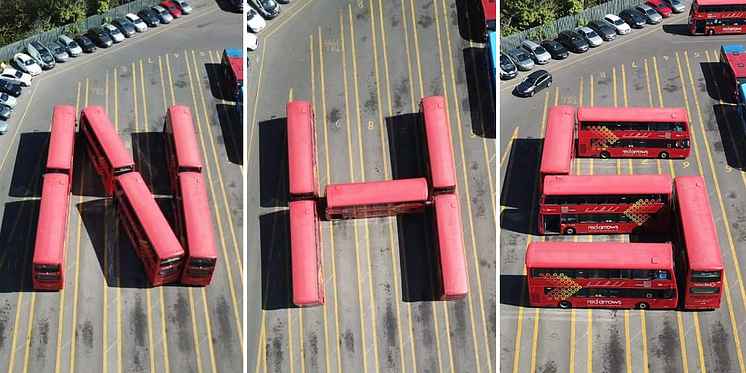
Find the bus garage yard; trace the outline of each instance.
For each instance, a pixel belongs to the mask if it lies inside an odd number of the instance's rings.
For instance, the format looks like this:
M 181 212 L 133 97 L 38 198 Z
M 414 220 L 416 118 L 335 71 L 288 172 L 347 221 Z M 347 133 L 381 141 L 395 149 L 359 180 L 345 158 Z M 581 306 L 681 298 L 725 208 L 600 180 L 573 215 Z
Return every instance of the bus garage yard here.
M 488 71 L 484 66 L 483 44 L 466 40 L 467 19 L 475 23 L 474 11 L 460 8 L 464 2 L 417 0 L 398 2 L 360 1 L 342 3 L 326 0 L 301 0 L 283 8 L 283 14 L 262 33 L 263 44 L 251 54 L 247 85 L 248 189 L 247 348 L 249 372 L 294 372 L 313 371 L 356 372 L 488 372 L 497 370 L 495 343 L 495 192 L 493 179 L 495 167 L 494 118 Z M 437 261 L 431 238 L 430 219 L 420 214 L 321 223 L 326 303 L 321 307 L 297 308 L 292 304 L 290 264 L 285 104 L 292 100 L 310 100 L 316 112 L 318 165 L 321 192 L 327 184 L 422 177 L 424 173 L 418 163 L 424 155 L 415 140 L 419 99 L 431 95 L 445 95 L 449 115 L 471 293 L 464 301 L 437 301 Z
M 0 141 L 3 208 L 0 230 L 0 369 L 12 372 L 236 372 L 242 369 L 242 215 L 242 178 L 240 130 L 234 104 L 222 99 L 223 80 L 220 64 L 222 49 L 241 45 L 239 30 L 241 15 L 223 12 L 213 1 L 192 1 L 195 12 L 173 25 L 151 29 L 122 44 L 64 63 L 36 78 L 18 102 L 17 114 L 9 123 L 9 131 Z M 142 175 L 173 228 L 174 224 L 162 130 L 167 105 L 180 104 L 190 106 L 202 154 L 218 250 L 218 265 L 211 284 L 206 287 L 187 287 L 176 283 L 154 288 L 149 286 L 143 268 L 117 218 L 111 198 L 105 198 L 101 182 L 83 148 L 83 138 L 77 137 L 67 243 L 64 290 L 57 292 L 32 292 L 30 271 L 42 177 L 53 107 L 62 104 L 76 106 L 78 114 L 84 106 L 102 106 L 135 160 L 135 167 Z
M 687 36 L 685 25 L 664 23 L 663 27 L 654 26 L 620 37 L 602 47 L 560 62 L 553 61 L 545 68 L 554 75 L 554 85 L 529 99 L 517 98 L 509 93 L 519 81 L 500 82 L 501 129 L 500 154 L 501 195 L 500 208 L 500 346 L 500 370 L 516 372 L 568 372 L 581 371 L 628 372 L 745 371 L 741 344 L 746 302 L 740 264 L 746 259 L 742 250 L 746 236 L 743 196 L 746 191 L 746 179 L 742 169 L 746 154 L 742 151 L 744 136 L 736 109 L 727 91 L 718 61 L 720 44 L 740 43 L 737 38 L 722 36 L 704 38 Z M 529 241 L 660 242 L 671 239 L 665 235 L 617 235 L 539 236 L 537 232 L 538 171 L 548 108 L 556 105 L 585 106 L 686 107 L 691 128 L 693 152 L 687 160 L 629 159 L 576 159 L 574 174 L 590 175 L 613 174 L 640 174 L 701 175 L 706 183 L 725 267 L 722 304 L 718 310 L 697 312 L 590 309 L 542 309 L 529 307 L 525 292 L 525 252 Z

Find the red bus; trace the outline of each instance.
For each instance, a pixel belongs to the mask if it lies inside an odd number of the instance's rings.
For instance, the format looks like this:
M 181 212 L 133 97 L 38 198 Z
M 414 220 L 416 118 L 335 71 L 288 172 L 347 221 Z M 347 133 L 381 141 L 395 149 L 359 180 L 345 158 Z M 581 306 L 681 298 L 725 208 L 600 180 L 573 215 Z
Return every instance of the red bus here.
M 389 216 L 404 213 L 417 213 L 423 211 L 427 203 L 429 195 L 427 181 L 423 178 L 341 184 L 327 184 L 326 189 L 326 219 L 337 219 L 366 218 Z
M 689 30 L 692 35 L 703 34 L 709 35 L 720 34 L 736 34 L 746 32 L 746 1 L 742 0 L 693 0 L 690 9 L 688 22 Z
M 496 32 L 496 4 L 495 0 L 478 0 L 477 3 L 480 8 L 481 13 L 483 17 L 481 27 L 483 31 L 483 37 L 485 41 L 488 39 L 488 32 Z
M 85 147 L 97 173 L 100 176 L 107 196 L 114 195 L 114 178 L 119 175 L 134 171 L 134 162 L 131 154 L 125 147 L 121 139 L 115 130 L 103 108 L 99 106 L 89 106 L 82 110 L 80 118 L 80 131 L 84 138 Z
M 323 262 L 322 249 L 316 205 L 315 200 L 301 200 L 289 202 L 291 251 L 293 298 L 293 303 L 299 307 L 303 307 L 323 305 L 325 300 Z
M 672 181 L 669 175 L 572 175 L 568 176 L 548 176 L 544 181 L 544 189 L 539 202 L 539 233 L 544 234 L 550 233 L 577 234 L 607 234 L 657 232 L 665 232 L 669 230 L 672 190 Z
M 181 282 L 190 285 L 209 285 L 216 267 L 217 253 L 214 231 L 211 215 L 211 205 L 208 198 L 204 178 L 202 174 L 195 172 L 181 172 L 178 176 L 178 186 L 174 193 L 177 228 L 186 257 L 182 272 Z
M 677 271 L 683 296 L 683 305 L 685 309 L 715 309 L 720 307 L 723 270 L 723 265 L 717 233 L 714 223 L 707 192 L 704 181 L 700 176 L 681 176 L 674 179 L 675 201 L 674 205 L 675 235 Z
M 542 191 L 544 178 L 548 175 L 568 175 L 572 173 L 572 162 L 575 150 L 575 108 L 568 106 L 555 106 L 549 108 L 546 131 L 544 141 L 540 168 L 539 185 L 539 190 Z
M 424 132 L 422 137 L 425 150 L 425 157 L 429 174 L 433 195 L 445 193 L 453 193 L 456 186 L 456 175 L 453 158 L 451 138 L 450 138 L 448 117 L 446 109 L 446 102 L 442 96 L 430 96 L 422 99 L 420 103 L 420 109 L 421 127 Z
M 167 157 L 167 165 L 170 175 L 172 191 L 176 190 L 178 173 L 183 172 L 191 172 L 202 173 L 202 162 L 200 150 L 193 124 L 191 111 L 188 106 L 178 105 L 174 105 L 169 107 L 165 117 L 163 132 L 165 136 L 165 145 Z
M 58 105 L 54 107 L 48 154 L 45 173 L 60 173 L 67 174 L 70 180 L 72 180 L 75 135 L 76 125 L 75 121 L 76 117 L 75 107 L 67 105 Z
M 454 194 L 443 194 L 433 197 L 434 228 L 440 262 L 442 291 L 440 300 L 456 300 L 465 298 L 468 294 L 469 288 L 467 265 L 461 220 L 461 214 L 458 197 Z
M 746 51 L 742 45 L 738 44 L 726 44 L 721 46 L 719 60 L 722 70 L 724 76 L 731 94 L 734 99 L 738 99 L 739 87 L 746 82 Z
M 120 220 L 124 229 L 131 241 L 133 248 L 143 264 L 147 276 L 152 285 L 156 286 L 175 281 L 179 279 L 184 252 L 178 240 L 147 186 L 138 172 L 131 172 L 115 177 L 115 202 Z
M 33 259 L 33 287 L 37 290 L 61 290 L 64 285 L 64 257 L 67 239 L 67 228 L 70 186 L 71 180 L 68 174 L 51 172 L 44 175 L 40 208 Z
M 286 104 L 287 123 L 288 170 L 289 180 L 289 191 L 292 200 L 301 199 L 315 198 L 318 194 L 318 184 L 316 144 L 316 129 L 315 114 L 311 103 L 307 101 L 293 101 Z
M 647 108 L 637 107 L 629 108 L 607 107 L 582 107 L 577 109 L 578 131 L 578 155 L 582 157 L 598 157 L 605 158 L 614 157 L 637 158 L 687 158 L 691 154 L 690 143 L 689 125 L 685 108 Z
M 529 244 L 526 254 L 527 279 L 530 305 L 536 307 L 559 307 L 564 309 L 574 307 L 603 308 L 673 309 L 677 308 L 677 288 L 674 276 L 674 263 L 671 243 L 607 243 L 585 242 L 534 242 Z
M 229 90 L 229 98 L 233 100 L 237 99 L 239 91 L 243 85 L 243 71 L 244 65 L 243 52 L 241 48 L 234 48 L 230 49 L 225 49 L 222 58 L 221 63 L 223 67 L 224 75 L 227 80 L 227 86 Z

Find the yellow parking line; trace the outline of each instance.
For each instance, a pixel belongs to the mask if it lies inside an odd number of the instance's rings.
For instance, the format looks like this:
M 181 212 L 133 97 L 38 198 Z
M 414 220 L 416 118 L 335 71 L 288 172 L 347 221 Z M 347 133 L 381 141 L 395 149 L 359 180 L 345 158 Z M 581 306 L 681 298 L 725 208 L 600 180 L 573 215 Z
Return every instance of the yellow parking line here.
M 506 148 L 501 158 L 500 164 L 500 168 L 502 168 L 505 161 L 506 160 L 513 143 L 517 136 L 519 128 L 519 126 L 516 126 L 507 147 Z
M 170 373 L 170 362 L 168 346 L 168 340 L 166 332 L 165 304 L 165 299 L 163 287 L 159 287 L 160 306 L 161 322 L 161 333 L 163 337 L 164 370 L 166 373 Z M 168 105 L 166 95 L 165 84 L 161 55 L 158 56 L 159 78 L 161 86 L 164 114 L 167 110 Z
M 196 321 L 196 316 L 194 306 L 193 288 L 189 287 L 188 292 L 189 298 L 191 319 L 193 327 L 193 337 L 195 345 L 195 349 L 197 364 L 197 368 L 199 373 L 203 373 L 200 350 L 200 339 L 197 332 Z M 215 373 L 215 371 L 212 372 Z

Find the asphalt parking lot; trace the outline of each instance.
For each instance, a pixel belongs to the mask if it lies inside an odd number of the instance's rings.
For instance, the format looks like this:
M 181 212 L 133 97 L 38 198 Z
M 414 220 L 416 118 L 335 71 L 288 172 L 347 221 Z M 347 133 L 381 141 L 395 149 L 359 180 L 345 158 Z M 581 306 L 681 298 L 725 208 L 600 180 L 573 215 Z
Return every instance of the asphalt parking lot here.
M 500 318 L 501 370 L 508 372 L 572 372 L 577 371 L 632 372 L 745 372 L 741 343 L 743 323 L 746 315 L 746 299 L 739 262 L 746 260 L 742 250 L 746 236 L 744 195 L 746 182 L 743 166 L 746 155 L 743 150 L 744 135 L 735 108 L 727 92 L 717 61 L 720 44 L 743 42 L 741 36 L 690 37 L 686 30 L 687 12 L 663 22 L 662 26 L 647 26 L 581 55 L 572 54 L 567 60 L 551 62 L 546 68 L 555 77 L 553 86 L 528 99 L 520 99 L 509 93 L 525 74 L 500 85 L 500 172 L 501 178 L 500 229 Z M 529 241 L 640 241 L 666 239 L 661 237 L 617 235 L 561 237 L 536 235 L 536 187 L 547 108 L 558 104 L 580 106 L 686 107 L 691 125 L 694 152 L 687 160 L 620 160 L 580 159 L 575 174 L 641 174 L 700 175 L 706 180 L 726 273 L 722 306 L 717 311 L 699 312 L 581 309 L 567 310 L 530 308 L 523 296 L 525 249 Z
M 248 369 L 252 372 L 301 372 L 306 371 L 381 372 L 488 372 L 496 370 L 495 234 L 496 210 L 494 172 L 496 166 L 493 98 L 489 93 L 489 77 L 483 63 L 483 44 L 467 42 L 469 24 L 477 19 L 462 1 L 407 0 L 403 2 L 300 0 L 282 8 L 284 12 L 260 34 L 260 49 L 251 53 L 247 93 L 248 189 L 247 211 L 248 259 L 247 336 Z M 448 102 L 471 292 L 466 300 L 451 302 L 434 301 L 436 270 L 428 220 L 421 215 L 322 223 L 326 302 L 323 307 L 299 309 L 292 306 L 290 289 L 285 132 L 285 104 L 289 99 L 313 101 L 317 117 L 318 166 L 322 190 L 326 184 L 414 177 L 424 175 L 417 162 L 420 153 L 414 139 L 417 107 L 421 96 L 444 94 Z
M 32 87 L 24 90 L 7 134 L 0 138 L 0 192 L 4 203 L 0 234 L 0 369 L 15 372 L 237 372 L 242 369 L 242 216 L 241 127 L 235 114 L 234 103 L 222 100 L 220 62 L 221 49 L 241 46 L 241 15 L 224 12 L 213 0 L 191 1 L 195 12 L 106 49 L 65 62 L 35 78 Z M 211 285 L 204 288 L 172 285 L 149 289 L 142 268 L 118 222 L 110 199 L 104 199 L 101 184 L 82 148 L 82 141 L 77 138 L 73 190 L 67 240 L 65 289 L 59 292 L 32 292 L 30 269 L 41 188 L 41 177 L 53 107 L 58 104 L 75 105 L 79 110 L 88 105 L 103 105 L 126 145 L 133 153 L 136 164 L 168 218 L 173 219 L 161 133 L 166 107 L 175 103 L 191 106 L 200 142 L 219 253 L 218 266 Z

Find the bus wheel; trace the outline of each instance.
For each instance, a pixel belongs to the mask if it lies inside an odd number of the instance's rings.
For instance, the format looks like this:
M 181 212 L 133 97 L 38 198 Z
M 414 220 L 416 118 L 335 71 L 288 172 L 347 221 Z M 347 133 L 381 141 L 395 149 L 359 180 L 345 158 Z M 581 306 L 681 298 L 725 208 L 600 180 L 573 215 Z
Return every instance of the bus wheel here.
M 638 226 L 633 228 L 632 231 L 633 234 L 639 234 L 644 233 L 644 229 L 643 228 Z
M 576 232 L 574 228 L 570 227 L 569 227 L 565 229 L 564 232 L 565 235 L 574 235 Z
M 709 29 L 706 34 L 709 36 L 714 35 L 715 31 L 714 33 L 714 29 Z
M 608 159 L 610 157 L 610 153 L 607 151 L 603 151 L 600 153 L 600 157 L 604 159 Z
M 636 307 L 637 309 L 644 310 L 649 308 L 649 305 L 645 302 L 641 302 L 636 305 Z
M 666 152 L 662 152 L 659 154 L 659 158 L 662 159 L 667 159 L 669 158 L 669 154 Z
M 565 300 L 558 302 L 558 307 L 562 309 L 567 309 L 571 308 L 571 304 L 569 301 Z

